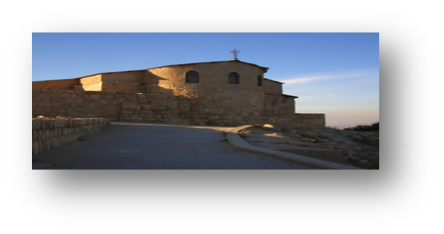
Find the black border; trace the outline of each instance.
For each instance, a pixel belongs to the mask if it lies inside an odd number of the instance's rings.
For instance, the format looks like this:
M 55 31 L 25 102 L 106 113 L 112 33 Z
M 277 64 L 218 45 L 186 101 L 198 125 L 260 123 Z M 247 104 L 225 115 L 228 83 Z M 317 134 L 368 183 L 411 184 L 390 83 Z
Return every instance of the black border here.
M 195 31 L 242 32 L 249 31 L 292 32 L 296 31 L 315 32 L 334 32 L 338 31 L 357 32 L 380 32 L 380 85 L 381 169 L 374 171 L 198 171 L 30 171 L 31 81 L 31 43 L 26 47 L 22 62 L 20 77 L 20 157 L 22 174 L 28 191 L 39 204 L 51 210 L 69 213 L 158 213 L 178 214 L 199 213 L 221 214 L 232 213 L 267 213 L 271 214 L 308 213 L 374 213 L 391 210 L 404 204 L 409 200 L 418 186 L 421 170 L 423 150 L 422 130 L 423 112 L 423 86 L 421 65 L 418 49 L 412 39 L 402 30 L 389 24 L 369 22 L 193 22 L 74 22 L 58 23 L 44 28 L 41 32 L 81 32 L 104 31 L 108 32 L 129 31 Z

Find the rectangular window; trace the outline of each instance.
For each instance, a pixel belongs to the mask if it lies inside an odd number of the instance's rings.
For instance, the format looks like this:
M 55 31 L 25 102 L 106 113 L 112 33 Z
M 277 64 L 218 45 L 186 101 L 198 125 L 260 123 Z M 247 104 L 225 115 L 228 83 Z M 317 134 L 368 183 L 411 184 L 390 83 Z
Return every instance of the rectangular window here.
M 233 72 L 234 73 L 230 73 L 229 76 L 229 84 L 239 84 L 239 79 L 238 74 Z
M 199 83 L 199 75 L 198 73 L 194 71 L 191 71 L 186 73 L 186 83 Z

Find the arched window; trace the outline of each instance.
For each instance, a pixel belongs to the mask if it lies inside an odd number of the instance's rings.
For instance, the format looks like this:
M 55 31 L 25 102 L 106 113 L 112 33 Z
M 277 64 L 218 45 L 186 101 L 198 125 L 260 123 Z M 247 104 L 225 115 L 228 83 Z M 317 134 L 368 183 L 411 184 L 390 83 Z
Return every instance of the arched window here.
M 233 72 L 229 74 L 229 84 L 239 84 L 239 75 L 237 73 Z
M 262 86 L 262 77 L 259 75 L 257 78 L 257 84 L 258 86 Z
M 197 72 L 193 71 L 190 71 L 186 73 L 186 83 L 199 83 L 199 74 Z

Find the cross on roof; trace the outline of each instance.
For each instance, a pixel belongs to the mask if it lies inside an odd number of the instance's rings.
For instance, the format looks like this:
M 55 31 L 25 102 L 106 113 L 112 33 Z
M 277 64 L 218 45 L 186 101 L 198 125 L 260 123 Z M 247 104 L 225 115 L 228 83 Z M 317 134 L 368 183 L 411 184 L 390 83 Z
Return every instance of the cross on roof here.
M 237 51 L 235 48 L 233 51 L 229 51 L 234 54 L 234 59 L 238 60 L 237 59 L 237 54 L 241 51 Z

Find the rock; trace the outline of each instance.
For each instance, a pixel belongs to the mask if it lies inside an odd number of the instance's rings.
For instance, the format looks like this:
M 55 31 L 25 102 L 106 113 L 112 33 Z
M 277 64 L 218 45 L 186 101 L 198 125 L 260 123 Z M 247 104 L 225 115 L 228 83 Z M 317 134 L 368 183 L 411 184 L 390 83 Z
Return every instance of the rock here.
M 323 131 L 317 131 L 319 134 L 319 136 L 317 137 L 322 138 L 334 138 L 334 133 L 331 133 Z
M 379 157 L 379 153 L 377 152 L 369 151 L 365 151 L 363 152 L 362 153 L 362 158 L 369 159 L 378 159 Z
M 273 128 L 273 126 L 269 124 L 265 124 L 261 127 L 265 130 L 267 130 L 271 131 Z
M 350 162 L 358 162 L 362 160 L 362 158 L 358 157 L 355 152 L 349 152 L 351 153 L 347 153 L 349 154 L 347 155 Z
M 322 148 L 327 149 L 333 149 L 336 147 L 334 145 L 330 144 L 324 144 L 323 143 Z
M 318 138 L 319 134 L 318 132 L 311 130 L 298 130 L 298 133 L 303 137 L 309 138 L 316 139 Z
M 282 129 L 276 126 L 274 126 L 270 124 L 264 124 L 262 128 L 265 130 L 278 132 L 282 131 L 280 130 Z
M 343 149 L 348 151 L 352 151 L 352 147 L 349 146 L 351 145 L 344 143 L 339 143 L 341 144 L 336 144 L 334 145 L 339 147 L 337 148 Z
M 341 144 L 335 144 L 334 147 L 334 149 L 343 150 L 345 150 L 347 147 L 345 145 Z
M 355 135 L 353 135 L 352 138 L 353 140 L 358 141 L 363 141 L 367 139 L 367 137 L 363 135 L 357 134 Z
M 370 142 L 374 144 L 379 144 L 379 137 L 377 136 L 371 136 L 373 137 L 369 137 L 368 140 Z

